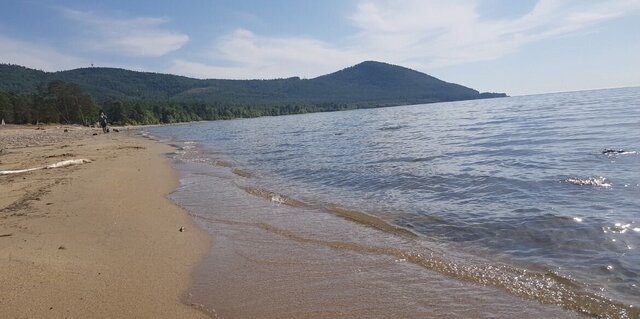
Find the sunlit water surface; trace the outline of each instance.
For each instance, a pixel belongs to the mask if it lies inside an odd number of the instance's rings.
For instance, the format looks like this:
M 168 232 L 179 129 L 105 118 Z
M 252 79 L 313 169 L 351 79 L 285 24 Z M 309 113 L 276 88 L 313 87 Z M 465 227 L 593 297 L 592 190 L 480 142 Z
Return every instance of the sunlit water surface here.
M 548 311 L 546 318 L 571 316 L 551 303 L 572 311 L 606 317 L 637 317 L 640 301 L 640 88 L 627 88 L 324 113 L 212 122 L 147 129 L 147 134 L 173 142 L 180 148 L 173 157 L 182 177 L 180 187 L 171 197 L 190 211 L 215 238 L 212 254 L 198 270 L 191 299 L 218 313 L 250 317 L 259 313 L 264 317 L 452 317 L 534 317 Z

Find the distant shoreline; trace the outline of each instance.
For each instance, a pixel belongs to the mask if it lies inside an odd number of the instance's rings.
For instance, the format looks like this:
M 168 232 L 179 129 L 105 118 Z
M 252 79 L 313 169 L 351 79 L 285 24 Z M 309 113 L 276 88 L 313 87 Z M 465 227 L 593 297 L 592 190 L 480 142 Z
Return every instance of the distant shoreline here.
M 421 72 L 404 67 L 376 61 L 365 61 L 356 65 L 328 74 L 309 79 L 294 77 L 284 79 L 256 80 L 195 79 L 168 74 L 153 73 L 111 68 L 85 68 L 56 72 L 44 72 L 17 65 L 0 64 L 0 115 L 9 123 L 20 124 L 42 122 L 60 122 L 89 124 L 100 110 L 104 110 L 112 122 L 122 124 L 148 124 L 182 122 L 311 113 L 355 109 L 505 97 L 505 93 L 481 92 L 463 85 L 447 82 Z

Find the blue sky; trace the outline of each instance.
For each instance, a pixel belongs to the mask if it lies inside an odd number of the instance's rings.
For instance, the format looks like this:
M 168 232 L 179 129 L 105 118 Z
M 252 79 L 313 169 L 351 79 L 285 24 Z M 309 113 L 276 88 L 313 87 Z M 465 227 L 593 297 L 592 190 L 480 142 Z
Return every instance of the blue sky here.
M 484 91 L 499 91 L 514 95 L 640 85 L 640 0 L 448 0 L 364 0 L 232 1 L 202 0 L 182 1 L 148 0 L 108 1 L 0 0 L 0 63 L 12 63 L 49 71 L 61 70 L 90 66 L 119 67 L 136 70 L 176 74 L 200 78 L 275 78 L 295 76 L 310 78 L 335 71 L 366 60 L 376 60 L 409 67 L 443 79 Z

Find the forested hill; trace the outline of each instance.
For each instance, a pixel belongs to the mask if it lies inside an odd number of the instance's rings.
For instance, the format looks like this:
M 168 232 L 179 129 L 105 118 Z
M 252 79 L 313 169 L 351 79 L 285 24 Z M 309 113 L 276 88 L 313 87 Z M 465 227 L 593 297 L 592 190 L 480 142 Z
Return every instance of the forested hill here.
M 76 84 L 87 91 L 99 102 L 111 100 L 135 100 L 209 103 L 258 104 L 272 104 L 292 102 L 303 103 L 323 103 L 369 104 L 373 106 L 475 99 L 484 97 L 477 91 L 460 85 L 445 82 L 425 74 L 406 68 L 378 62 L 367 61 L 334 73 L 311 79 L 294 78 L 267 80 L 220 80 L 216 79 L 202 80 L 167 74 L 140 72 L 111 68 L 85 68 L 49 73 L 12 65 L 0 65 L 0 91 L 10 91 L 18 93 L 35 93 L 38 86 L 56 80 Z
M 56 72 L 45 72 L 14 65 L 0 64 L 0 116 L 11 122 L 24 123 L 39 121 L 87 122 L 87 114 L 98 107 L 110 111 L 112 120 L 116 122 L 145 124 L 163 122 L 206 120 L 340 110 L 358 108 L 464 100 L 507 96 L 500 93 L 484 93 L 456 84 L 445 82 L 423 73 L 402 67 L 379 62 L 368 61 L 336 72 L 311 79 L 292 78 L 267 80 L 232 80 L 210 79 L 203 80 L 168 74 L 141 72 L 112 68 L 85 68 Z M 67 105 L 73 101 L 81 100 L 93 105 Z

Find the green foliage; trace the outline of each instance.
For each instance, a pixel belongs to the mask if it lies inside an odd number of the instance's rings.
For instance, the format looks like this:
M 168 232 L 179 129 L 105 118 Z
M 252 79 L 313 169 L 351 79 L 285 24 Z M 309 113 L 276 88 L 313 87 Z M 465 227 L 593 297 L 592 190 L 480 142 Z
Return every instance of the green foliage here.
M 44 72 L 27 68 L 22 66 L 5 64 L 0 64 L 0 91 L 14 92 L 19 93 L 35 93 L 38 85 L 47 82 L 47 78 L 48 74 Z
M 44 107 L 44 112 L 48 114 L 52 117 L 57 116 L 58 120 L 64 123 L 76 123 L 88 125 L 94 121 L 94 117 L 98 110 L 93 98 L 82 90 L 78 85 L 70 84 L 57 80 L 49 83 L 45 91 L 35 96 L 40 97 L 41 105 L 34 105 L 35 107 L 40 106 Z M 52 121 L 52 118 L 47 118 L 47 120 Z
M 40 87 L 40 92 L 29 94 L 18 94 L 10 92 L 0 92 L 0 117 L 5 119 L 7 123 L 25 124 L 32 123 L 75 123 L 87 125 L 93 122 L 98 108 L 92 97 L 81 90 L 79 86 L 58 81 L 52 81 L 44 88 Z
M 110 122 L 117 124 L 148 124 L 240 118 L 342 110 L 349 109 L 495 97 L 500 95 L 484 93 L 459 85 L 445 82 L 420 72 L 384 63 L 368 61 L 334 73 L 312 79 L 293 78 L 269 80 L 201 80 L 173 75 L 133 71 L 110 68 L 86 68 L 49 73 L 14 65 L 0 65 L 0 115 L 9 123 L 54 122 L 88 124 L 96 121 L 98 107 L 92 97 L 96 99 L 109 117 Z

